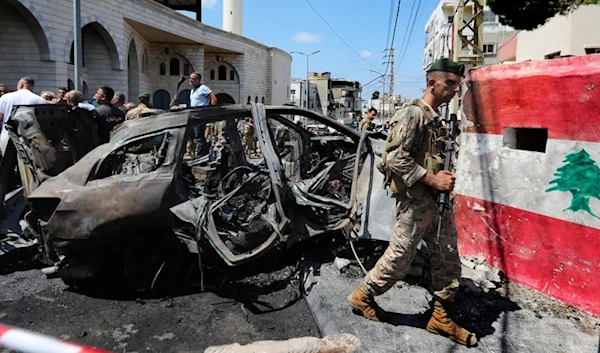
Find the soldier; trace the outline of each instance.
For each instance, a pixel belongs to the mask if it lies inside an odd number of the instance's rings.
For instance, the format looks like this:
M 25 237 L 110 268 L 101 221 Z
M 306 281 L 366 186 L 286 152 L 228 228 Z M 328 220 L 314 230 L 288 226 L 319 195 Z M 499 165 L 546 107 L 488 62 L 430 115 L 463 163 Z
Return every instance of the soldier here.
M 128 111 L 125 116 L 127 120 L 134 120 L 140 118 L 143 114 L 156 112 L 156 109 L 152 108 L 150 101 L 150 97 L 149 93 L 144 92 L 138 95 L 138 106 Z
M 244 147 L 246 155 L 250 157 L 256 153 L 256 145 L 255 128 L 251 117 L 246 123 L 243 128 L 243 136 L 242 143 Z
M 370 108 L 367 115 L 359 122 L 358 129 L 359 132 L 366 131 L 370 132 L 374 130 L 375 125 L 374 127 L 373 121 L 376 115 L 377 115 L 377 111 L 374 107 Z
M 449 102 L 458 91 L 465 66 L 446 59 L 440 59 L 434 63 L 427 72 L 427 88 L 422 99 L 413 101 L 405 108 L 395 114 L 391 121 L 392 130 L 389 134 L 380 170 L 386 175 L 385 185 L 389 186 L 397 200 L 397 215 L 395 227 L 388 246 L 384 254 L 366 276 L 358 288 L 347 297 L 350 306 L 367 318 L 376 321 L 385 321 L 387 313 L 376 304 L 373 297 L 383 294 L 407 274 L 419 243 L 423 238 L 427 243 L 431 258 L 432 281 L 430 290 L 433 295 L 432 305 L 433 311 L 427 326 L 428 331 L 446 336 L 458 343 L 469 346 L 477 344 L 476 336 L 451 321 L 445 309 L 453 303 L 459 284 L 461 266 L 457 246 L 457 234 L 451 209 L 443 214 L 443 230 L 436 240 L 436 231 L 440 215 L 436 202 L 437 194 L 441 191 L 452 191 L 455 179 L 451 172 L 443 170 L 443 163 L 439 157 L 443 150 L 438 139 L 442 128 L 437 109 L 443 103 Z

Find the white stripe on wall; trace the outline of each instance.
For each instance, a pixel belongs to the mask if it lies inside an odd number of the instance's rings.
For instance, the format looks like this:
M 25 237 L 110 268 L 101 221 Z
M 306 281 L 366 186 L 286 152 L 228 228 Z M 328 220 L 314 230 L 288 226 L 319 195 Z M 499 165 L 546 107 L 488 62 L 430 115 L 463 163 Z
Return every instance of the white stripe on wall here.
M 600 229 L 600 219 L 595 217 L 584 211 L 574 212 L 566 209 L 571 205 L 572 196 L 571 192 L 554 191 L 546 192 L 547 189 L 556 185 L 550 183 L 558 169 L 566 164 L 562 162 L 567 154 L 578 152 L 585 149 L 600 168 L 600 143 L 568 140 L 547 140 L 546 153 L 519 150 L 503 147 L 503 135 L 470 133 L 462 132 L 459 138 L 460 147 L 456 171 L 457 178 L 455 192 L 462 195 L 486 200 L 575 223 Z M 600 218 L 600 200 L 590 196 L 589 205 L 592 212 Z M 471 205 L 476 209 L 484 205 Z M 600 174 L 597 181 L 600 190 Z

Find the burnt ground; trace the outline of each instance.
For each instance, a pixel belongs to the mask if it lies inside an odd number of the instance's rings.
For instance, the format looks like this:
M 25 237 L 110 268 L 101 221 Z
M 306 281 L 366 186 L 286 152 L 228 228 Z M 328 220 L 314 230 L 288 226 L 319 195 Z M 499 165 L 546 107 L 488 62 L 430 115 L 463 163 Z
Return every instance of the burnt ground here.
M 345 297 L 364 276 L 344 238 L 337 236 L 323 236 L 305 242 L 287 251 L 277 251 L 235 270 L 209 265 L 205 268 L 205 292 L 201 292 L 196 280 L 179 284 L 162 293 L 133 292 L 116 280 L 88 288 L 69 287 L 59 279 L 47 279 L 29 262 L 10 268 L 0 268 L 0 322 L 117 352 L 200 352 L 209 346 L 238 342 L 243 344 L 259 340 L 286 339 L 305 336 L 320 336 L 319 328 L 305 299 L 301 283 L 312 275 L 325 282 L 314 285 L 314 295 L 322 297 L 320 308 L 312 302 L 312 310 L 330 313 L 324 334 L 358 329 L 357 335 L 367 343 L 370 337 L 360 337 L 361 332 L 376 338 L 362 318 L 352 315 L 345 304 Z M 599 320 L 518 285 L 504 282 L 486 293 L 462 289 L 457 299 L 455 320 L 487 341 L 506 336 L 503 332 L 520 320 L 535 325 L 535 320 L 542 324 L 549 319 L 570 322 L 578 331 L 588 334 L 598 334 L 600 327 Z M 390 294 L 380 298 L 385 306 L 395 302 L 390 323 L 376 330 L 404 335 L 406 351 L 429 349 L 429 345 L 448 344 L 423 330 L 428 318 L 426 309 L 429 296 L 421 286 L 427 282 L 429 267 L 425 252 L 417 261 L 421 271 L 417 271 L 396 286 L 397 298 Z M 356 245 L 361 261 L 367 269 L 371 268 L 384 251 L 387 243 L 360 240 Z M 333 270 L 335 257 L 350 259 L 350 264 L 340 270 Z M 406 337 L 406 328 L 418 330 Z M 198 279 L 198 274 L 192 272 L 191 279 Z M 425 341 L 414 339 L 422 335 Z
M 27 263 L 0 269 L 0 322 L 76 342 L 117 352 L 202 352 L 206 347 L 237 342 L 242 344 L 260 340 L 279 340 L 307 336 L 320 337 L 320 333 L 300 289 L 297 270 L 298 252 L 287 252 L 278 256 L 264 257 L 241 271 L 225 271 L 206 276 L 206 292 L 201 292 L 197 284 L 183 283 L 161 294 L 129 291 L 122 283 L 110 281 L 82 289 L 68 286 L 60 279 L 47 279 L 35 264 Z

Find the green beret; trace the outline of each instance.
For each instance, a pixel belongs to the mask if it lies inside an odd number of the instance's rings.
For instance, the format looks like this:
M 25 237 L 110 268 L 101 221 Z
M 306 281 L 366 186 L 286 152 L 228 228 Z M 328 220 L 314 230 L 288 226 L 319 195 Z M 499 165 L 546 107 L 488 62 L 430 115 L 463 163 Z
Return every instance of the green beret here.
M 146 98 L 150 98 L 150 97 L 149 93 L 143 92 L 144 93 L 140 93 L 138 97 L 138 99 Z
M 465 67 L 463 63 L 458 63 L 451 60 L 447 58 L 441 58 L 433 63 L 427 71 L 428 72 L 438 71 L 454 73 L 460 76 L 464 76 Z

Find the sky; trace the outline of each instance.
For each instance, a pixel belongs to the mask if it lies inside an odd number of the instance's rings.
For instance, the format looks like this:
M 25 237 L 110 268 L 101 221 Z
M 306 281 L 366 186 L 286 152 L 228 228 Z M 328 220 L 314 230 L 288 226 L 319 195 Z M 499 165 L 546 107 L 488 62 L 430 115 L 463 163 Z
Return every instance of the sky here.
M 298 51 L 308 54 L 320 50 L 320 52 L 309 57 L 309 70 L 316 72 L 332 72 L 332 77 L 359 81 L 363 86 L 362 99 L 369 99 L 375 90 L 382 91 L 382 83 L 378 74 L 370 71 L 371 69 L 380 73 L 391 70 L 387 48 L 395 48 L 395 78 L 394 93 L 410 98 L 420 98 L 425 80 L 422 69 L 423 53 L 425 42 L 425 24 L 439 0 L 401 0 L 395 36 L 393 32 L 398 4 L 398 0 L 372 0 L 367 2 L 358 0 L 244 0 L 243 5 L 243 36 L 269 46 L 273 46 L 288 52 Z M 213 27 L 222 28 L 222 0 L 203 0 L 202 22 Z M 305 78 L 307 61 L 305 56 L 293 53 L 292 78 Z M 389 74 L 386 78 L 386 87 L 389 87 Z M 196 18 L 194 13 L 185 13 L 191 17 Z M 394 42 L 390 44 L 393 36 Z

